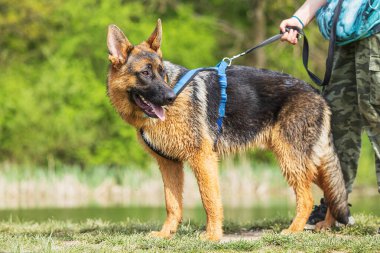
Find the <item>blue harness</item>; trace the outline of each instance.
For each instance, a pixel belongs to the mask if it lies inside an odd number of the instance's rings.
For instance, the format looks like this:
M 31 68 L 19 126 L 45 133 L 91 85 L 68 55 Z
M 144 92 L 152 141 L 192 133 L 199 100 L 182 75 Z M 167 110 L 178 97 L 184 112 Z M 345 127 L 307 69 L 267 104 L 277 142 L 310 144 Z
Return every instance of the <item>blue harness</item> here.
M 218 140 L 222 132 L 223 120 L 225 116 L 225 110 L 227 99 L 227 95 L 226 91 L 227 85 L 226 68 L 230 65 L 224 59 L 215 66 L 216 67 L 199 68 L 191 70 L 184 74 L 176 84 L 173 89 L 173 90 L 177 97 L 182 91 L 199 72 L 204 71 L 208 71 L 212 70 L 217 71 L 220 89 L 220 98 L 217 123 L 218 129 L 216 138 L 214 142 L 214 150 Z

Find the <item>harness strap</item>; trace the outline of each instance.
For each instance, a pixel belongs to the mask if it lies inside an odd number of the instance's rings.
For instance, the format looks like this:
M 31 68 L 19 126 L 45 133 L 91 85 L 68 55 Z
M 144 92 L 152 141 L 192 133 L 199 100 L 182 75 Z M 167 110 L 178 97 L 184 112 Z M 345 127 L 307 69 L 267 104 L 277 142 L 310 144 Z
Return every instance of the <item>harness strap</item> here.
M 222 61 L 216 66 L 217 68 L 218 75 L 220 90 L 220 100 L 218 112 L 219 113 L 218 117 L 217 122 L 218 129 L 216 137 L 214 141 L 214 150 L 216 150 L 216 146 L 220 136 L 222 134 L 222 130 L 223 120 L 225 116 L 225 109 L 227 101 L 227 91 L 226 93 L 227 86 L 227 82 L 226 69 L 228 66 L 227 62 L 223 61 Z
M 217 68 L 215 67 L 208 67 L 206 68 L 199 68 L 191 70 L 185 73 L 175 85 L 173 88 L 173 92 L 178 96 L 183 90 L 191 81 L 199 72 L 204 71 L 217 70 Z
M 227 82 L 226 69 L 231 61 L 227 63 L 224 59 L 215 66 L 216 67 L 200 68 L 190 70 L 184 74 L 176 84 L 173 89 L 173 90 L 177 97 L 183 90 L 199 72 L 204 71 L 217 71 L 220 89 L 220 101 L 218 110 L 217 129 L 217 134 L 214 143 L 214 150 L 218 140 L 222 132 L 223 120 L 225 116 L 225 110 L 227 99 L 227 92 L 226 94 Z M 229 60 L 231 59 L 226 59 Z
M 149 142 L 145 136 L 143 129 L 144 128 L 140 128 L 140 132 L 139 130 L 142 139 L 149 148 L 154 152 L 160 156 L 166 159 L 176 162 L 180 162 L 180 160 L 179 159 L 168 155 L 164 153 L 160 150 L 156 148 L 153 144 Z

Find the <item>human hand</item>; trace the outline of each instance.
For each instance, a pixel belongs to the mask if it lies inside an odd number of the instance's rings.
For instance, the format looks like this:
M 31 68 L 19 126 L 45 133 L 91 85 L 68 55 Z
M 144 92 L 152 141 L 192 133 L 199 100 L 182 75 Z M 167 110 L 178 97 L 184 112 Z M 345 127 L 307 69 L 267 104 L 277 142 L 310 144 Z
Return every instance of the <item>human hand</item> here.
M 298 33 L 296 30 L 292 29 L 291 28 L 289 32 L 286 31 L 286 27 L 295 26 L 301 28 L 299 29 L 303 29 L 303 25 L 297 18 L 293 17 L 282 21 L 280 25 L 280 29 L 283 34 L 282 38 L 281 36 L 281 41 L 286 41 L 294 45 L 296 45 L 298 42 L 298 37 L 297 39 Z

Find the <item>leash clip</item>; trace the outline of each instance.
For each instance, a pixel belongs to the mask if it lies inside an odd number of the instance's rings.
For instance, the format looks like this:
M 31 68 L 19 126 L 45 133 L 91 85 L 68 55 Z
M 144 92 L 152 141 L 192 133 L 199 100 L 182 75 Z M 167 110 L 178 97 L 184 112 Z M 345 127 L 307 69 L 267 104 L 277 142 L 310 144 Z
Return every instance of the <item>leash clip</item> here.
M 232 58 L 226 57 L 225 57 L 221 60 L 227 63 L 229 67 L 230 66 L 231 66 L 233 58 L 232 56 Z
M 246 54 L 247 54 L 246 50 L 245 52 L 243 52 L 239 54 L 232 56 L 231 58 L 227 57 L 223 58 L 222 61 L 226 61 L 224 62 L 228 63 L 228 66 L 231 66 L 233 60 L 242 56 Z

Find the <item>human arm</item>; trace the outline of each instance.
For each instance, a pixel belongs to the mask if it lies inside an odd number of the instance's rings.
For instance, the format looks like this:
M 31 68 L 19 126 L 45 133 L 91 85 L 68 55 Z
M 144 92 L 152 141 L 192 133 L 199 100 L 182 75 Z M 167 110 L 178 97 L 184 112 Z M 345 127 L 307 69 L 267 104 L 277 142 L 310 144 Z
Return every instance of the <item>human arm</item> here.
M 297 31 L 293 30 L 291 30 L 288 32 L 285 31 L 285 28 L 289 26 L 296 26 L 302 29 L 309 24 L 314 17 L 318 9 L 327 3 L 327 0 L 306 0 L 302 6 L 294 13 L 293 17 L 290 18 L 282 21 L 280 25 L 280 29 L 284 34 L 281 39 L 283 41 L 287 41 L 292 44 L 296 45 L 298 41 L 297 36 Z

